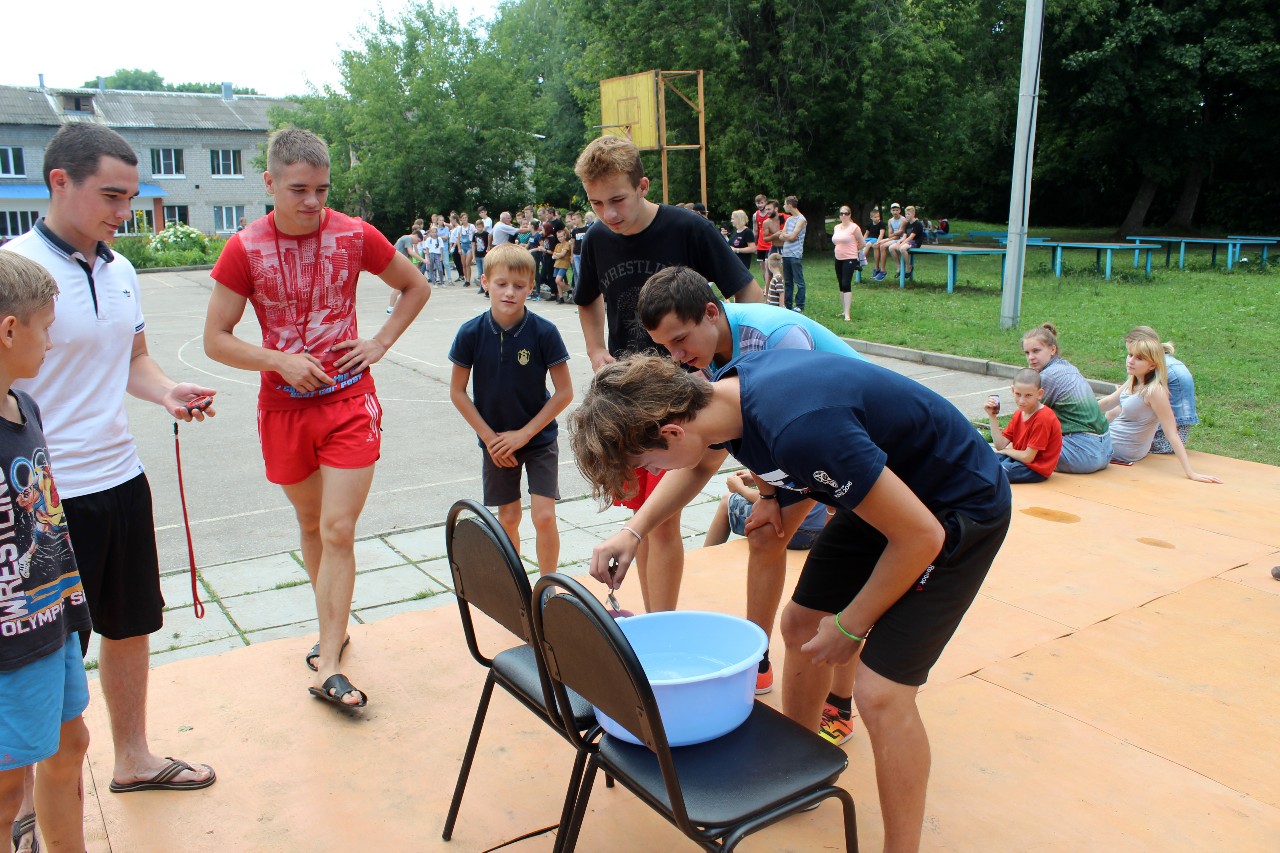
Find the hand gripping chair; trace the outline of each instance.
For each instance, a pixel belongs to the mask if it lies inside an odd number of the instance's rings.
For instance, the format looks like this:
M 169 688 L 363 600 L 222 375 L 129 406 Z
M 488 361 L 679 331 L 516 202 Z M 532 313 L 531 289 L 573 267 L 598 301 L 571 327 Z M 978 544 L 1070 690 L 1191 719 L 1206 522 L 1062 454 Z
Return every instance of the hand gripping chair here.
M 576 732 L 595 726 L 593 710 L 580 696 L 568 695 L 567 716 L 555 711 L 543 661 L 531 642 L 531 588 L 522 563 L 500 523 L 486 508 L 473 500 L 460 500 L 453 505 L 446 520 L 446 546 L 465 638 L 472 657 L 488 670 L 442 835 L 445 841 L 451 838 L 495 683 L 503 688 L 528 709 L 567 739 L 563 726 L 569 724 Z M 516 635 L 522 643 L 488 658 L 479 649 L 471 609 L 478 609 Z M 574 762 L 569 791 L 573 796 L 587 758 L 579 750 Z M 572 800 L 565 800 L 561 826 L 570 818 Z
M 534 600 L 543 603 L 533 612 L 533 625 L 563 720 L 573 721 L 570 689 L 576 692 L 646 744 L 638 747 L 596 730 L 584 736 L 575 728 L 569 737 L 588 759 L 570 822 L 561 826 L 557 849 L 574 850 L 597 769 L 602 769 L 706 850 L 732 850 L 745 836 L 829 798 L 839 798 L 843 808 L 846 850 L 857 851 L 855 807 L 851 795 L 833 784 L 848 764 L 845 752 L 758 701 L 743 726 L 710 742 L 671 749 L 654 696 L 640 662 L 623 633 L 601 604 L 575 580 L 558 574 L 545 575 L 534 587 Z

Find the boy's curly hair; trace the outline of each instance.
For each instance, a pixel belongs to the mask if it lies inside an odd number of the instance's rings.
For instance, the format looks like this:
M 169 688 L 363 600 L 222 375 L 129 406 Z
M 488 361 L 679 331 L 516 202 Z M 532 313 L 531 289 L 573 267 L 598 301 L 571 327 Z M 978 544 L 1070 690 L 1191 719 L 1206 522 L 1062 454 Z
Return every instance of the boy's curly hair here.
M 591 485 L 593 496 L 603 502 L 626 499 L 635 495 L 637 486 L 633 460 L 648 450 L 667 447 L 666 440 L 658 434 L 661 427 L 674 421 L 690 421 L 711 401 L 711 384 L 698 374 L 688 373 L 671 359 L 647 354 L 639 354 L 603 367 L 596 374 L 582 402 L 569 418 L 570 441 L 579 469 Z

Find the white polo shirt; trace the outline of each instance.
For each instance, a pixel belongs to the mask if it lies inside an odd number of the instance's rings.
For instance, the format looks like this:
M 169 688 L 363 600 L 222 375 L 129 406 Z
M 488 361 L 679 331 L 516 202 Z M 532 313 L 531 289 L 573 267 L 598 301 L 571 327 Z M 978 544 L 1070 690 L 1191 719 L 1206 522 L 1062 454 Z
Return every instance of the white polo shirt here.
M 64 498 L 101 492 L 126 482 L 144 471 L 129 429 L 125 403 L 134 338 L 144 327 L 137 276 L 130 262 L 100 241 L 92 263 L 50 231 L 42 219 L 34 229 L 4 245 L 3 250 L 18 252 L 48 269 L 60 288 L 51 333 L 53 344 L 37 378 L 18 380 L 13 386 L 30 394 L 39 404 L 59 493 Z

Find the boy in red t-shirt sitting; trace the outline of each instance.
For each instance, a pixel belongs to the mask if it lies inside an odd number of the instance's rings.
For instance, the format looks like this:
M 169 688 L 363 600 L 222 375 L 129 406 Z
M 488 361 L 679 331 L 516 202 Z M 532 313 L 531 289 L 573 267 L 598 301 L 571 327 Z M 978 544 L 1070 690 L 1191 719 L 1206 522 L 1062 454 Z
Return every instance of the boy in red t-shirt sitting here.
M 1035 370 L 1026 367 L 1015 375 L 1011 391 L 1019 411 L 1011 419 L 1007 427 L 1001 432 L 997 418 L 999 407 L 998 398 L 990 398 L 983 408 L 989 417 L 994 449 L 1001 456 L 1000 463 L 1011 483 L 1032 483 L 1045 481 L 1053 472 L 1062 449 L 1061 425 L 1054 411 L 1041 402 L 1044 395 L 1039 373 Z
M 406 255 L 398 252 L 373 226 L 325 206 L 330 184 L 329 150 L 323 140 L 308 131 L 288 127 L 271 135 L 264 182 L 276 205 L 272 213 L 230 237 L 211 274 L 214 281 L 204 332 L 205 353 L 220 363 L 261 372 L 258 424 L 268 481 L 281 485 L 299 520 L 304 565 L 315 592 L 320 639 L 304 660 L 317 674 L 310 693 L 345 708 L 365 706 L 367 697 L 339 671 L 355 581 L 354 530 L 372 482 L 381 444 L 381 413 L 369 368 L 383 357 L 427 302 L 431 287 Z M 356 287 L 362 269 L 374 273 L 401 296 L 375 336 L 360 338 L 356 326 Z M 234 330 L 251 301 L 262 330 L 262 346 L 235 337 Z

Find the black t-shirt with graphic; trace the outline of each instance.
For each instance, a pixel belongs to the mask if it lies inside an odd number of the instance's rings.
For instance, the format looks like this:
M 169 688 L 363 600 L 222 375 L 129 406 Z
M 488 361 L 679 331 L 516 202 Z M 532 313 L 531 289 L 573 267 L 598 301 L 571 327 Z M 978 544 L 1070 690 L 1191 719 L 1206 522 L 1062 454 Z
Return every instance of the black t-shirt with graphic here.
M 727 299 L 755 281 L 752 275 L 735 256 L 713 223 L 693 211 L 660 203 L 654 219 L 646 229 L 635 235 L 617 235 L 600 220 L 590 227 L 581 256 L 580 276 L 573 296 L 577 305 L 588 306 L 603 294 L 606 310 L 609 352 L 616 358 L 657 346 L 637 319 L 638 293 L 649 277 L 664 267 L 678 265 L 691 267 L 713 283 Z
M 16 423 L 0 417 L 0 579 L 0 671 L 13 671 L 60 650 L 71 634 L 91 628 L 90 616 L 72 548 L 66 516 L 54 480 L 38 408 L 30 396 L 18 391 L 9 391 L 17 402 L 23 423 Z

